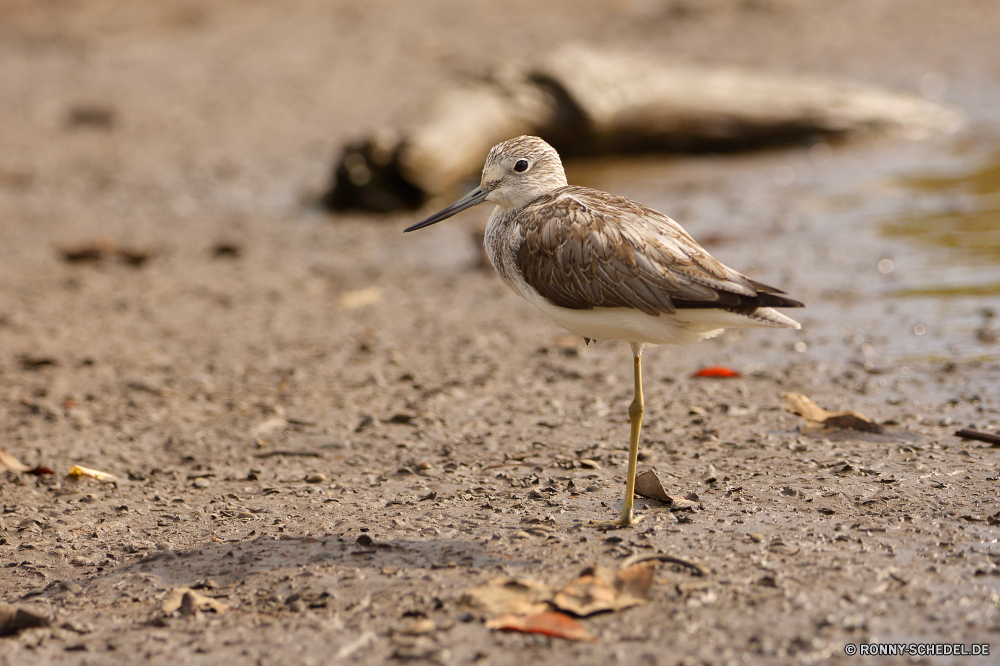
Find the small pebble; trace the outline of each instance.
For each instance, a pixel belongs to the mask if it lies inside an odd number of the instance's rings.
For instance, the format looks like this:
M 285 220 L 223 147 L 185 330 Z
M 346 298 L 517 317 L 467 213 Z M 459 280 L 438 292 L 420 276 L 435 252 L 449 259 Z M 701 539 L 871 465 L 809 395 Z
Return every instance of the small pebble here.
M 97 500 L 97 496 L 93 493 L 89 493 L 78 500 L 81 502 L 89 503 Z
M 205 478 L 197 478 L 193 480 L 192 485 L 197 488 L 202 489 L 207 488 L 212 484 L 209 480 Z
M 311 473 L 304 478 L 307 483 L 321 483 L 327 480 L 326 475 L 321 473 Z

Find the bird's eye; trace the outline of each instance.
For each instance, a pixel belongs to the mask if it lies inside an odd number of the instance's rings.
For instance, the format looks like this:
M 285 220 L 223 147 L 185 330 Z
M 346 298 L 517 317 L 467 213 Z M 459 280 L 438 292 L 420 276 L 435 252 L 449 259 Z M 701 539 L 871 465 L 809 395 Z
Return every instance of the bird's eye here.
M 527 170 L 529 165 L 528 161 L 524 159 L 519 159 L 515 164 L 513 168 L 515 172 L 521 173 Z

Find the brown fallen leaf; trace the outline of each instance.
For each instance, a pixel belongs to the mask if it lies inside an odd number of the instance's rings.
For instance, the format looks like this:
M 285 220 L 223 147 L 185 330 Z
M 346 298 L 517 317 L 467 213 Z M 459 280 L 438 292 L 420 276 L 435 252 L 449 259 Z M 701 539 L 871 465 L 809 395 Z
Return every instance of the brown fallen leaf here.
M 569 616 L 559 612 L 547 611 L 524 616 L 505 614 L 486 622 L 486 627 L 494 630 L 515 631 L 523 633 L 536 633 L 579 641 L 596 641 L 596 637 L 592 636 L 581 624 Z
M 553 603 L 559 609 L 583 617 L 600 612 L 617 610 L 641 603 L 640 599 L 631 602 L 619 600 L 619 594 L 613 583 L 614 575 L 604 567 L 588 567 L 582 574 L 554 596 Z
M 214 612 L 221 615 L 230 609 L 229 605 L 210 597 L 203 595 L 188 587 L 179 587 L 171 590 L 161 607 L 162 611 L 169 615 L 178 610 L 183 615 L 188 616 L 200 612 Z
M 548 602 L 552 599 L 553 591 L 549 586 L 534 581 L 504 577 L 491 580 L 465 593 L 461 599 L 461 603 L 486 615 L 499 615 L 504 614 L 525 615 L 541 613 L 549 609 Z
M 579 577 L 553 596 L 552 604 L 559 609 L 581 617 L 585 617 L 600 612 L 620 610 L 644 603 L 648 596 L 655 570 L 655 562 L 645 562 L 617 572 L 599 566 L 586 568 Z
M 786 410 L 798 415 L 809 421 L 816 423 L 822 423 L 830 414 L 830 412 L 818 406 L 813 400 L 802 394 L 791 392 L 784 395 L 785 406 Z
M 118 482 L 118 478 L 109 473 L 75 465 L 67 471 L 67 476 L 76 479 L 83 477 L 89 477 L 104 482 Z
M 656 561 L 644 561 L 619 570 L 616 575 L 616 586 L 623 595 L 629 595 L 644 601 L 648 599 L 649 593 L 654 581 L 656 570 Z
M 786 410 L 803 417 L 806 420 L 823 428 L 848 429 L 878 434 L 882 434 L 886 432 L 885 428 L 863 414 L 853 410 L 847 410 L 836 412 L 831 412 L 822 408 L 807 396 L 797 393 L 789 393 L 784 396 Z
M 16 472 L 26 472 L 31 468 L 13 456 L 2 449 L 0 449 L 0 472 L 8 470 Z
M 636 476 L 635 488 L 635 492 L 641 496 L 659 500 L 667 503 L 676 509 L 691 509 L 697 506 L 697 502 L 681 497 L 668 495 L 664 489 L 658 477 L 654 471 L 650 470 Z

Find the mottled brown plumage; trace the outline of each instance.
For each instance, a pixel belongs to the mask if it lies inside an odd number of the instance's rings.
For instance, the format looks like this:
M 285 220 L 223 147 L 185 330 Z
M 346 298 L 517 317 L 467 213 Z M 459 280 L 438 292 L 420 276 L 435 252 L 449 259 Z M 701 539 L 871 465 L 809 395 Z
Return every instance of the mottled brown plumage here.
M 729 327 L 799 328 L 800 324 L 771 308 L 803 306 L 777 289 L 756 282 L 716 261 L 679 225 L 664 214 L 622 197 L 568 184 L 558 153 L 538 137 L 519 137 L 496 145 L 487 156 L 480 187 L 459 201 L 405 230 L 411 231 L 432 225 L 472 206 L 489 201 L 496 204 L 486 229 L 485 248 L 499 276 L 515 291 L 559 324 L 587 340 L 622 340 L 630 342 L 634 358 L 635 397 L 629 408 L 631 430 L 625 500 L 620 519 L 605 526 L 623 527 L 634 524 L 633 499 L 640 430 L 644 408 L 641 373 L 641 353 L 645 344 L 682 344 L 710 337 Z
M 555 306 L 580 310 L 602 307 L 631 307 L 653 316 L 689 308 L 715 308 L 748 312 L 760 307 L 800 307 L 801 303 L 782 296 L 783 292 L 754 281 L 730 269 L 711 257 L 674 221 L 656 210 L 621 197 L 583 187 L 565 186 L 543 195 L 521 210 L 509 221 L 520 233 L 522 240 L 516 254 L 516 265 L 525 282 Z

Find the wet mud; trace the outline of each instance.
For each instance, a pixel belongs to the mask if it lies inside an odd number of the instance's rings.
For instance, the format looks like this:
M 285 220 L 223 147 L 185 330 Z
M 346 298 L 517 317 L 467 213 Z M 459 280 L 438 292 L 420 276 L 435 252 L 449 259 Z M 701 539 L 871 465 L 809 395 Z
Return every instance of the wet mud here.
M 844 647 L 872 642 L 1000 644 L 999 448 L 953 435 L 958 430 L 1000 431 L 1000 352 L 995 298 L 987 288 L 1000 282 L 991 216 L 995 193 L 979 188 L 1000 147 L 997 88 L 1000 27 L 989 2 L 828 3 L 575 3 L 511 8 L 447 3 L 363 8 L 352 3 L 151 3 L 128 7 L 98 0 L 48 7 L 9 2 L 1 10 L 0 254 L 0 449 L 57 474 L 0 473 L 0 601 L 51 620 L 0 638 L 0 664 L 622 663 L 627 664 L 852 663 Z M 338 147 L 378 125 L 395 125 L 454 72 L 516 58 L 542 39 L 631 45 L 688 60 L 845 77 L 913 91 L 965 110 L 969 123 L 961 133 L 924 142 L 821 143 L 748 155 L 606 158 L 568 162 L 569 180 L 636 198 L 675 217 L 720 260 L 807 303 L 800 332 L 732 332 L 697 346 L 649 349 L 644 356 L 646 410 L 639 469 L 656 471 L 666 493 L 690 503 L 635 500 L 643 519 L 634 529 L 602 533 L 589 522 L 614 518 L 622 500 L 632 378 L 627 345 L 587 345 L 556 328 L 484 268 L 475 235 L 487 211 L 474 211 L 414 236 L 400 232 L 418 216 L 329 216 L 314 206 Z M 591 565 L 610 567 L 656 552 L 696 563 L 704 570 L 661 562 L 647 603 L 579 620 L 596 642 L 490 630 L 464 600 L 468 591 L 497 577 L 514 577 L 562 588 Z M 800 393 L 832 413 L 854 409 L 884 429 L 833 434 L 786 410 L 787 393 Z M 109 472 L 118 482 L 64 476 L 73 465 Z M 702 366 L 734 368 L 740 377 L 692 378 Z M 972 656 L 939 658 L 931 663 L 988 663 Z

